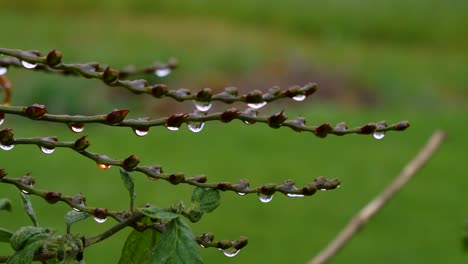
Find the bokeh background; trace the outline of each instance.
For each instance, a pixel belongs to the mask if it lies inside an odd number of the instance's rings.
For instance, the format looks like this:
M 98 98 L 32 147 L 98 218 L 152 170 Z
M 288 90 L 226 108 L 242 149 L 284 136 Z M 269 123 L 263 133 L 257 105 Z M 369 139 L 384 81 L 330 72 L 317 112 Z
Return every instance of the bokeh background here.
M 247 177 L 254 186 L 269 182 L 279 182 L 292 177 L 300 186 L 320 175 L 342 179 L 342 188 L 306 198 L 294 199 L 278 194 L 266 205 L 253 195 L 242 197 L 230 192 L 222 194 L 222 206 L 193 226 L 196 235 L 210 230 L 219 239 L 237 239 L 241 234 L 250 238 L 249 246 L 233 258 L 228 258 L 215 249 L 200 249 L 206 263 L 304 263 L 321 250 L 338 232 L 352 215 L 391 181 L 408 160 L 412 158 L 435 129 L 444 129 L 448 134 L 448 140 L 441 150 L 331 263 L 466 263 L 468 257 L 462 250 L 463 223 L 468 217 L 466 204 L 468 177 L 465 167 L 468 89 L 468 2 L 461 0 L 437 1 L 433 0 L 395 1 L 348 0 L 320 1 L 291 0 L 287 1 L 243 0 L 224 2 L 210 0 L 144 1 L 107 0 L 103 1 L 0 1 L 0 46 L 10 48 L 63 51 L 65 62 L 102 62 L 118 68 L 131 64 L 139 67 L 176 57 L 180 66 L 167 77 L 145 76 L 151 83 L 167 83 L 170 88 L 187 88 L 194 91 L 206 87 L 217 90 L 229 86 L 238 86 L 241 90 L 266 89 L 274 85 L 285 87 L 304 84 L 310 81 L 319 83 L 319 92 L 301 103 L 286 99 L 261 109 L 262 114 L 271 114 L 286 108 L 288 117 L 304 115 L 310 125 L 345 121 L 352 126 L 383 120 L 391 123 L 409 119 L 412 125 L 408 131 L 390 133 L 382 140 L 356 135 L 319 139 L 308 133 L 295 133 L 288 129 L 273 130 L 263 125 L 247 126 L 238 120 L 228 124 L 207 123 L 202 133 L 193 134 L 184 126 L 178 133 L 154 127 L 146 137 L 136 137 L 130 129 L 88 125 L 85 130 L 92 144 L 89 150 L 118 158 L 135 154 L 142 158 L 142 164 L 160 164 L 168 171 L 182 171 L 190 175 L 205 173 L 211 181 L 234 181 Z M 46 104 L 50 113 L 89 114 L 109 113 L 114 108 L 131 109 L 131 117 L 147 116 L 157 117 L 194 108 L 190 102 L 176 103 L 170 99 L 155 99 L 148 96 L 131 94 L 121 88 L 104 86 L 100 81 L 53 75 L 11 68 L 8 75 L 13 84 L 12 105 Z M 32 146 L 18 146 L 8 152 L 0 152 L 0 165 L 16 178 L 30 171 L 36 179 L 36 187 L 71 195 L 82 192 L 88 197 L 88 205 L 106 207 L 115 210 L 125 208 L 129 202 L 116 167 L 103 172 L 92 162 L 66 149 L 58 149 L 51 155 L 45 155 Z M 145 176 L 136 174 L 137 204 L 149 202 L 165 207 L 177 200 L 189 201 L 192 188 L 188 186 L 173 186 L 165 182 L 150 182 Z M 56 135 L 66 142 L 78 138 L 65 125 L 34 122 L 8 115 L 2 127 L 14 128 L 17 137 Z M 86 263 L 117 263 L 128 230 L 87 250 L 85 256 Z M 55 227 L 60 233 L 65 231 L 63 217 L 69 208 L 62 204 L 51 205 L 32 197 L 41 225 Z M 0 197 L 11 197 L 14 203 L 14 212 L 1 212 L 0 225 L 13 230 L 30 222 L 21 208 L 16 188 L 0 185 Z M 113 224 L 112 219 L 101 225 L 91 219 L 74 225 L 73 230 L 86 235 L 96 235 Z M 10 245 L 0 244 L 0 255 L 11 253 Z M 216 104 L 213 111 L 225 109 L 226 105 Z

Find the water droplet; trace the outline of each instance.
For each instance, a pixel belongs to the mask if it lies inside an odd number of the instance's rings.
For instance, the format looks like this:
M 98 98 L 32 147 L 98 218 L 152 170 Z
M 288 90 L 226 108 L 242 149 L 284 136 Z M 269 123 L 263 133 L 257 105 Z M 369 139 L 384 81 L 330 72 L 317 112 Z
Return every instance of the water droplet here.
M 72 209 L 77 212 L 79 212 L 81 211 L 77 208 L 75 208 L 73 207 Z
M 305 197 L 304 196 L 303 194 L 294 194 L 288 193 L 287 196 L 293 198 Z
M 6 145 L 0 144 L 0 148 L 6 151 L 8 151 L 14 148 L 15 145 L 11 144 L 13 145 Z
M 327 191 L 327 189 L 323 188 L 319 190 L 323 191 Z
M 171 69 L 169 68 L 163 68 L 159 69 L 156 69 L 155 71 L 155 75 L 159 77 L 164 77 L 170 74 L 171 73 Z
M 273 198 L 273 195 L 267 195 L 260 193 L 258 193 L 259 198 L 261 202 L 266 203 L 270 202 Z
M 190 130 L 195 133 L 196 133 L 200 132 L 203 128 L 204 126 L 204 122 L 200 122 L 202 123 L 189 123 L 188 126 L 189 130 Z
M 1 126 L 4 122 L 4 119 L 2 117 L 0 120 L 0 124 Z
M 94 217 L 94 220 L 98 223 L 105 223 L 103 222 L 107 221 L 107 216 L 106 218 L 102 218 Z
M 111 165 L 99 163 L 97 163 L 98 167 L 102 170 L 108 170 L 111 166 Z
M 4 67 L 0 67 L 0 76 L 6 74 L 8 70 L 8 68 Z
M 384 132 L 374 132 L 373 135 L 374 138 L 379 140 L 384 138 L 385 134 Z
M 155 181 L 159 179 L 158 177 L 148 175 L 148 177 L 147 175 L 148 179 L 153 180 L 151 181 Z
M 307 97 L 304 95 L 300 94 L 298 95 L 297 95 L 291 98 L 294 100 L 297 101 L 302 101 Z
M 205 112 L 209 111 L 212 105 L 212 103 L 210 102 L 205 102 L 193 101 L 194 104 L 196 108 L 200 111 Z
M 242 192 L 237 192 L 237 194 L 241 196 L 245 196 L 247 194 Z
M 54 152 L 55 150 L 55 148 L 47 148 L 43 146 L 40 146 L 42 152 L 46 154 L 50 154 Z
M 204 248 L 206 247 L 202 244 L 198 244 L 203 248 Z
M 148 134 L 149 130 L 138 129 L 134 128 L 133 130 L 136 135 L 142 137 Z
M 26 62 L 28 61 L 21 61 L 21 63 L 24 67 L 28 69 L 32 69 L 36 67 L 37 65 L 37 64 Z
M 29 192 L 25 190 L 22 189 L 21 192 L 25 194 L 29 194 Z
M 341 186 L 342 185 L 339 185 L 335 188 L 340 188 Z
M 79 133 L 83 131 L 84 129 L 84 125 L 82 126 L 71 125 L 69 126 L 72 131 L 72 132 L 77 133 Z
M 178 131 L 179 129 L 179 127 L 173 127 L 167 126 L 167 129 L 171 131 Z
M 220 251 L 222 251 L 225 256 L 229 257 L 233 257 L 237 255 L 240 251 L 241 250 L 238 250 L 230 251 L 226 249 L 220 249 Z
M 260 103 L 248 103 L 247 105 L 252 108 L 257 109 L 258 109 L 266 105 L 268 103 L 266 102 L 262 102 Z

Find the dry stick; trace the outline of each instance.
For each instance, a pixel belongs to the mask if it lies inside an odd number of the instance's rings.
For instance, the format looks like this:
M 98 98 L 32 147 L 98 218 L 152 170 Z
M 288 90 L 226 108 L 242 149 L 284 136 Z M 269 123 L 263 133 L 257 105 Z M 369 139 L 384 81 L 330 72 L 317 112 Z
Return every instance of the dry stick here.
M 395 180 L 380 194 L 376 197 L 351 219 L 348 224 L 328 246 L 314 258 L 308 264 L 320 264 L 325 263 L 331 259 L 340 249 L 344 247 L 349 240 L 368 222 L 370 218 L 378 212 L 411 178 L 430 158 L 440 146 L 446 137 L 446 133 L 442 131 L 436 131 L 431 137 L 425 146 L 411 162 L 407 164 Z

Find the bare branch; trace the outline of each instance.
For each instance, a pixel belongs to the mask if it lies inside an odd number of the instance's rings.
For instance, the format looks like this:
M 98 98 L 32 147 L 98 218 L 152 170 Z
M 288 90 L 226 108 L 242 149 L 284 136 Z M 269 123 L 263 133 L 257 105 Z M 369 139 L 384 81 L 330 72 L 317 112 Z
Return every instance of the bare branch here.
M 335 256 L 340 249 L 344 247 L 349 240 L 360 231 L 369 220 L 373 216 L 392 198 L 431 157 L 443 142 L 446 136 L 445 132 L 440 131 L 436 131 L 431 137 L 423 148 L 412 161 L 407 164 L 395 180 L 381 193 L 355 215 L 347 225 L 329 245 L 314 258 L 308 264 L 320 264 L 325 263 Z

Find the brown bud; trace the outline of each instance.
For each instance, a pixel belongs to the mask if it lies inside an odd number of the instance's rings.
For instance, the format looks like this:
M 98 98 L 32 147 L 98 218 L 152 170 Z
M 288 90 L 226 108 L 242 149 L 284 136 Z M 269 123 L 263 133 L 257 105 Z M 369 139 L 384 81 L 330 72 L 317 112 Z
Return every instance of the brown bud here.
M 137 156 L 133 155 L 131 155 L 123 161 L 123 165 L 124 169 L 128 170 L 132 170 L 139 164 L 140 160 Z
M 207 182 L 207 178 L 206 175 L 198 175 L 194 177 L 193 176 L 193 181 L 200 183 L 205 183 Z
M 262 103 L 264 101 L 262 96 L 262 92 L 258 90 L 254 90 L 250 92 L 245 96 L 245 102 L 250 103 Z
M 183 113 L 185 114 L 175 114 L 166 119 L 165 123 L 166 127 L 174 127 L 179 128 L 184 121 L 185 123 L 186 118 L 190 115 L 187 113 Z
M 8 128 L 7 128 L 0 131 L 0 143 L 3 145 L 10 145 L 13 143 L 14 139 L 14 133 L 12 129 Z
M 401 121 L 403 122 L 399 122 L 396 126 L 395 129 L 401 131 L 407 129 L 409 126 L 410 128 L 410 123 L 407 121 Z
M 288 119 L 287 118 L 284 114 L 284 111 L 281 111 L 281 112 L 271 116 L 268 119 L 268 125 L 273 128 L 280 128 L 284 121 Z
M 163 84 L 156 84 L 151 88 L 151 92 L 153 96 L 159 98 L 163 96 L 168 93 L 168 89 L 167 85 Z
M 373 133 L 376 129 L 377 128 L 375 124 L 368 124 L 360 128 L 360 133 L 363 134 L 369 134 Z
M 307 196 L 313 195 L 317 190 L 317 186 L 314 184 L 309 184 L 307 185 L 301 189 L 302 193 L 303 194 Z
M 241 236 L 238 240 L 233 243 L 233 247 L 237 250 L 239 250 L 245 247 L 248 243 L 248 238 L 244 236 Z
M 61 193 L 59 192 L 47 192 L 44 194 L 44 198 L 48 203 L 53 204 L 57 203 L 61 198 Z
M 130 110 L 113 110 L 112 112 L 108 114 L 105 118 L 107 123 L 110 124 L 116 124 L 122 122 L 125 118 L 129 111 Z
M 318 84 L 313 83 L 309 83 L 307 84 L 300 89 L 304 92 L 304 93 L 307 97 L 308 96 L 316 92 L 318 88 L 317 85 Z
M 45 115 L 47 113 L 46 109 L 44 105 L 34 104 L 31 106 L 27 107 L 25 112 L 27 117 L 31 118 L 32 119 L 38 119 Z
M 115 82 L 118 79 L 119 73 L 117 70 L 113 69 L 112 69 L 108 66 L 104 71 L 102 76 L 103 80 L 106 84 L 111 84 Z
M 326 178 L 322 176 L 320 176 L 315 179 L 314 180 L 313 184 L 315 185 L 317 189 L 324 189 L 326 187 L 326 183 L 328 182 Z
M 225 191 L 231 189 L 232 189 L 232 184 L 229 182 L 219 182 L 217 185 L 217 189 L 221 191 Z
M 1 179 L 7 175 L 7 173 L 5 169 L 0 169 L 0 179 Z
M 267 184 L 263 185 L 260 189 L 260 193 L 267 195 L 271 195 L 275 193 L 276 189 L 277 186 L 274 184 Z
M 50 52 L 48 54 L 46 58 L 46 62 L 48 66 L 53 67 L 61 63 L 62 58 L 62 54 L 61 52 L 54 49 Z
M 236 87 L 226 87 L 224 90 L 224 92 L 230 95 L 234 96 L 238 96 L 238 88 Z
M 73 148 L 74 150 L 79 151 L 77 152 L 83 151 L 88 147 L 90 146 L 90 142 L 89 142 L 86 137 L 88 136 L 84 136 L 75 141 Z
M 220 249 L 227 249 L 231 247 L 232 246 L 232 242 L 228 240 L 221 240 L 216 243 L 216 247 Z
M 223 112 L 220 116 L 220 121 L 224 122 L 225 123 L 231 122 L 234 119 L 239 115 L 239 111 L 235 108 L 231 108 Z
M 205 102 L 209 102 L 212 96 L 213 92 L 211 88 L 204 88 L 198 92 L 196 96 L 196 101 Z
M 320 137 L 322 138 L 326 137 L 328 133 L 332 131 L 333 129 L 329 123 L 326 123 L 321 125 L 315 129 L 315 134 Z
M 108 212 L 107 208 L 95 208 L 93 211 L 93 216 L 100 219 L 104 219 L 107 218 L 108 214 Z
M 304 93 L 300 90 L 302 89 L 298 86 L 294 86 L 289 88 L 285 91 L 285 95 L 288 97 L 292 98 L 298 95 L 302 95 Z
M 183 173 L 175 173 L 177 174 L 172 174 L 168 176 L 168 181 L 173 184 L 176 185 L 184 181 L 185 179 L 185 177 Z

